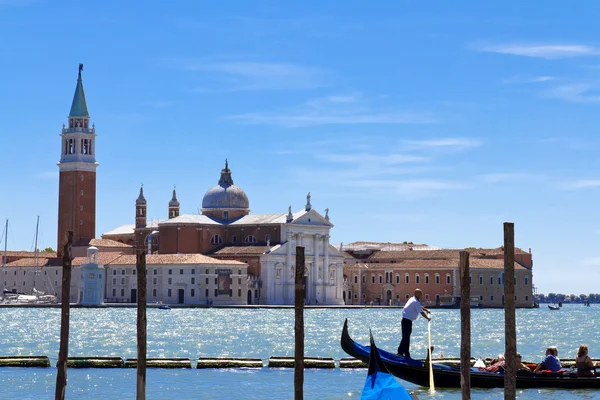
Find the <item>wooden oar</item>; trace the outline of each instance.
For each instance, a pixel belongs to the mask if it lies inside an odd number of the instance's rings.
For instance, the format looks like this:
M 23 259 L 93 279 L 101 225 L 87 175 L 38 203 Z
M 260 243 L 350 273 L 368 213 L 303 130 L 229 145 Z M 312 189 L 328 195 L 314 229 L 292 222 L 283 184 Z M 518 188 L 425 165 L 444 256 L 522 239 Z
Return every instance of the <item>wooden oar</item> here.
M 431 344 L 431 318 L 428 322 L 428 337 L 429 369 L 429 383 L 430 387 L 429 391 L 430 393 L 434 393 L 435 392 L 434 379 L 432 363 L 433 355 L 432 357 Z

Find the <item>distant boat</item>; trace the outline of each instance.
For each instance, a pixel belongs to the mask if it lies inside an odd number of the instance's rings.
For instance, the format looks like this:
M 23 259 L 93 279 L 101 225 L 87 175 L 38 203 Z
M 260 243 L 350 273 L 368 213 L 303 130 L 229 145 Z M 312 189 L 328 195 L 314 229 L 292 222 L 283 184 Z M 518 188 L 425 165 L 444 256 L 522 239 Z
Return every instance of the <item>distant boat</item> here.
M 388 371 L 380 356 L 371 332 L 370 337 L 370 348 L 368 374 L 362 391 L 361 400 L 386 400 L 390 399 L 405 400 L 409 400 L 413 399 L 410 393 L 401 385 L 397 381 Z
M 160 305 L 158 308 L 162 310 L 171 310 L 170 306 L 168 305 Z
M 561 308 L 558 306 L 554 306 L 548 305 L 548 308 L 551 310 L 558 310 Z

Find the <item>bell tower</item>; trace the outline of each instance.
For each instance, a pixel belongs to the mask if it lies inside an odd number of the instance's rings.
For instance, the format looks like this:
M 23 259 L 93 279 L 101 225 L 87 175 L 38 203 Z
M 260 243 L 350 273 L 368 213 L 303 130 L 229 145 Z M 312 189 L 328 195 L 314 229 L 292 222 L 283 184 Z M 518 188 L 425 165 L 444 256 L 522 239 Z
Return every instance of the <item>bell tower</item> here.
M 77 83 L 68 119 L 68 126 L 63 125 L 61 136 L 61 155 L 60 160 L 57 164 L 59 168 L 58 232 L 57 249 L 58 256 L 62 256 L 62 249 L 66 230 L 73 230 L 73 243 L 80 246 L 87 245 L 95 236 L 96 190 L 96 169 L 98 165 L 95 156 L 95 125 L 91 126 L 82 81 L 83 64 L 79 64 L 79 70 Z

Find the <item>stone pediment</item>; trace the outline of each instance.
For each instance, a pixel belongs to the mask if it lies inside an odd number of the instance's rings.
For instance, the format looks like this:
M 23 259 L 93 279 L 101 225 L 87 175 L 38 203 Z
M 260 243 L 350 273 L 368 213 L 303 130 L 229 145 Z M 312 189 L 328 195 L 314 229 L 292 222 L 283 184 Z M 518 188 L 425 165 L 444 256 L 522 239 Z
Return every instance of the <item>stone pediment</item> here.
M 291 224 L 300 225 L 320 226 L 333 227 L 333 226 L 325 217 L 321 216 L 318 212 L 313 209 L 309 211 L 305 212 L 301 215 L 292 220 Z

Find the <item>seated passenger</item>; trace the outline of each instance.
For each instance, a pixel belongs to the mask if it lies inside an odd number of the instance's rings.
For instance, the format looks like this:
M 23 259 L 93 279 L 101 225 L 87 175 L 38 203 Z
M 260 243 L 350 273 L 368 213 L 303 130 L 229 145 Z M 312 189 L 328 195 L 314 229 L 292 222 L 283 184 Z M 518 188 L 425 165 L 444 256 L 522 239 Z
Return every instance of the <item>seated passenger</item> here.
M 522 358 L 521 354 L 517 352 L 517 372 L 520 371 L 526 371 L 531 372 L 531 369 L 526 365 L 522 362 Z
M 558 372 L 562 367 L 559 359 L 558 358 L 558 349 L 554 346 L 549 346 L 546 351 L 546 356 L 544 360 L 537 366 L 534 372 L 538 372 L 542 371 L 547 370 L 554 372 Z
M 575 362 L 577 370 L 577 377 L 587 377 L 594 376 L 595 366 L 591 359 L 588 355 L 588 346 L 583 344 L 579 348 Z

